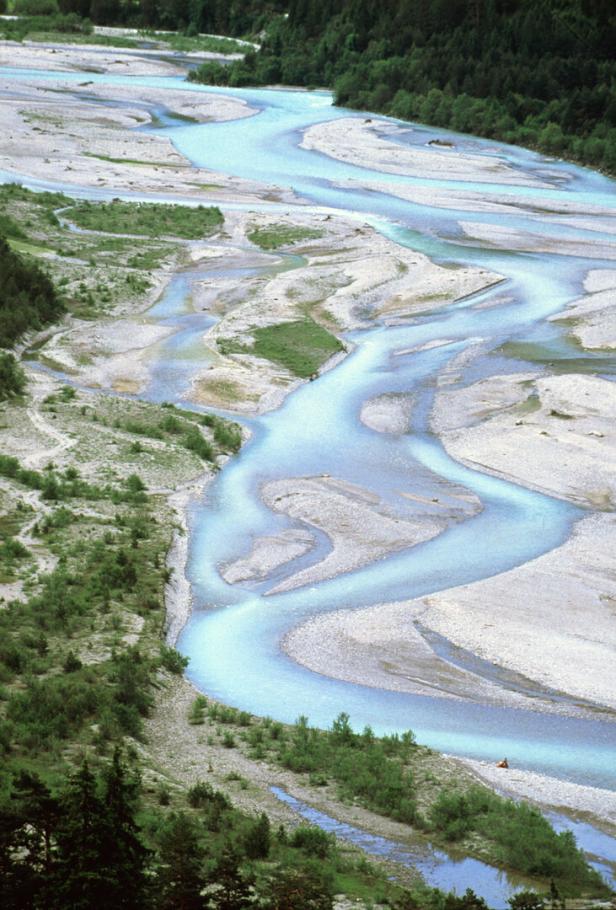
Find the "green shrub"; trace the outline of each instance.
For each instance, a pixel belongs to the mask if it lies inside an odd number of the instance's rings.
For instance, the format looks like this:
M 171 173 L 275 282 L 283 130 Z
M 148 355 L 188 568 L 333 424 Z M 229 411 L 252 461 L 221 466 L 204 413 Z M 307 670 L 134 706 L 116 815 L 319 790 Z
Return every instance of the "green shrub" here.
M 333 850 L 335 843 L 335 839 L 333 835 L 329 834 L 322 829 L 316 826 L 300 825 L 293 832 L 289 840 L 291 846 L 302 850 L 307 854 L 324 860 Z
M 176 675 L 181 675 L 189 664 L 189 658 L 180 654 L 175 648 L 162 644 L 160 648 L 160 652 L 161 664 L 167 671 Z

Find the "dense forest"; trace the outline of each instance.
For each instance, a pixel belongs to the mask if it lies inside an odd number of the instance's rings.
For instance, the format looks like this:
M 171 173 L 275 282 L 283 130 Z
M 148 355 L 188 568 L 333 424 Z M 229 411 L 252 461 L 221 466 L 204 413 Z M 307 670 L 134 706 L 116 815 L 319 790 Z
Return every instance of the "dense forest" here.
M 64 306 L 59 298 L 51 281 L 38 265 L 23 258 L 12 250 L 7 241 L 0 235 L 0 285 L 2 289 L 2 295 L 0 299 L 0 347 L 9 348 L 28 330 L 37 330 L 57 319 L 64 311 Z
M 284 0 L 237 0 L 231 3 L 226 0 L 53 0 L 15 0 L 14 12 L 27 16 L 52 16 L 59 13 L 62 17 L 74 15 L 101 25 L 125 25 L 148 28 L 165 28 L 195 34 L 199 32 L 232 35 L 255 34 L 268 25 L 273 15 L 284 12 L 289 4 Z M 0 0 L 0 12 L 6 4 L 6 0 Z
M 281 83 L 308 86 L 334 86 L 336 103 L 534 147 L 551 154 L 565 156 L 616 172 L 616 7 L 611 0 L 385 0 L 377 5 L 366 0 L 290 0 L 288 17 L 276 17 L 272 22 L 260 51 L 227 69 L 213 64 L 203 66 L 195 78 L 232 85 Z
M 45 274 L 36 264 L 25 260 L 13 251 L 5 238 L 0 235 L 0 283 L 2 294 L 0 298 L 0 348 L 9 348 L 28 330 L 41 328 L 57 319 L 64 311 L 64 306 L 58 296 L 52 283 Z M 25 375 L 12 354 L 0 351 L 0 401 L 21 393 L 25 386 Z

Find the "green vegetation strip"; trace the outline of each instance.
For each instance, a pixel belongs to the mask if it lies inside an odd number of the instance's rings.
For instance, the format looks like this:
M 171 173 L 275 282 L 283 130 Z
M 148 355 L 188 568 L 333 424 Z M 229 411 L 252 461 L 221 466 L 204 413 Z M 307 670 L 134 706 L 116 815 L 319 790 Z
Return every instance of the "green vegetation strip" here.
M 231 339 L 220 339 L 217 344 L 222 354 L 242 353 L 250 353 L 279 364 L 301 378 L 309 378 L 315 375 L 323 364 L 337 352 L 344 350 L 343 344 L 333 335 L 313 320 L 307 317 L 304 319 L 253 329 L 254 344 L 250 347 L 239 344 Z
M 244 53 L 251 48 L 240 41 L 231 38 L 212 35 L 190 35 L 171 32 L 146 31 L 141 33 L 143 37 L 180 52 L 206 52 L 220 54 L 231 54 Z
M 177 409 L 172 405 L 166 404 L 162 406 L 168 411 L 163 418 L 154 423 L 132 419 L 115 421 L 114 426 L 132 434 L 161 440 L 174 438 L 185 448 L 200 456 L 203 460 L 215 463 L 216 446 L 225 453 L 237 453 L 242 443 L 241 428 L 236 424 L 213 415 L 204 415 L 200 417 Z M 204 438 L 196 423 L 213 430 L 213 443 Z
M 223 215 L 217 207 L 189 207 L 170 204 L 154 203 L 126 203 L 116 200 L 109 203 L 78 202 L 65 215 L 81 228 L 96 231 L 141 235 L 152 237 L 166 235 L 188 239 L 198 239 L 209 236 L 223 224 Z
M 608 893 L 599 874 L 589 866 L 570 832 L 557 833 L 537 809 L 499 796 L 484 786 L 441 782 L 428 768 L 432 768 L 438 773 L 438 764 L 430 765 L 430 750 L 417 746 L 413 732 L 377 738 L 368 726 L 362 733 L 353 732 L 348 714 L 341 713 L 328 731 L 309 726 L 307 718 L 301 716 L 292 727 L 267 719 L 255 720 L 248 713 L 212 702 L 198 695 L 187 718 L 192 725 L 204 724 L 206 718 L 228 729 L 222 735 L 222 744 L 231 749 L 244 740 L 253 759 L 277 764 L 293 772 L 306 775 L 311 786 L 335 785 L 338 798 L 350 804 L 357 801 L 368 809 L 407 824 L 428 836 L 431 842 L 461 845 L 465 851 L 489 862 L 535 878 L 553 881 L 569 895 Z
M 313 229 L 280 223 L 265 227 L 252 229 L 247 235 L 249 240 L 264 250 L 272 250 L 306 240 L 317 239 L 323 236 L 323 232 L 317 229 Z

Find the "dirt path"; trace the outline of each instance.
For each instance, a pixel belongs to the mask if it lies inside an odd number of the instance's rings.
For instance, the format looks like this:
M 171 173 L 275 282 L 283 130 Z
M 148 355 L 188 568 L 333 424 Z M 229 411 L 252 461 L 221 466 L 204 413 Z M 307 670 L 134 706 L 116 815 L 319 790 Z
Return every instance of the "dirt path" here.
M 36 374 L 36 377 L 31 377 L 30 391 L 32 399 L 32 404 L 27 410 L 27 415 L 36 430 L 45 435 L 50 437 L 55 441 L 56 445 L 48 449 L 38 450 L 27 456 L 23 461 L 28 468 L 36 468 L 52 460 L 60 454 L 70 449 L 76 444 L 76 440 L 56 428 L 47 417 L 40 412 L 40 405 L 53 390 L 51 379 L 43 374 Z

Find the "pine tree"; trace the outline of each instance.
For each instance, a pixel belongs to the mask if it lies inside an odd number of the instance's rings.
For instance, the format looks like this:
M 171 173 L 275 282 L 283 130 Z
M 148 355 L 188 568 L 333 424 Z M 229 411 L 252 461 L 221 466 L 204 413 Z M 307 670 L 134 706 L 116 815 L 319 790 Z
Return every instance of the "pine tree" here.
M 216 864 L 209 878 L 210 883 L 209 894 L 206 906 L 209 910 L 243 910 L 254 905 L 253 882 L 252 877 L 243 873 L 240 866 L 240 857 L 237 852 L 230 847 L 226 847 Z
M 105 828 L 107 835 L 103 861 L 114 877 L 114 887 L 107 899 L 110 907 L 128 910 L 140 910 L 145 904 L 147 879 L 145 873 L 149 855 L 139 836 L 139 828 L 135 819 L 140 793 L 140 781 L 136 776 L 130 777 L 121 762 L 119 750 L 115 749 L 110 769 L 104 774 L 104 795 L 103 800 L 106 812 Z
M 70 780 L 62 801 L 64 812 L 57 834 L 58 846 L 58 862 L 56 872 L 56 907 L 74 910 L 91 910 L 95 907 L 107 905 L 109 894 L 113 892 L 115 883 L 114 871 L 105 865 L 105 858 L 109 840 L 109 835 L 105 807 L 97 792 L 96 780 L 85 760 L 80 769 Z
M 205 884 L 203 869 L 204 854 L 201 847 L 198 828 L 196 822 L 184 812 L 171 814 L 160 836 L 159 858 L 161 865 L 159 880 L 160 906 L 162 910 L 201 910 L 206 906 L 202 894 Z

